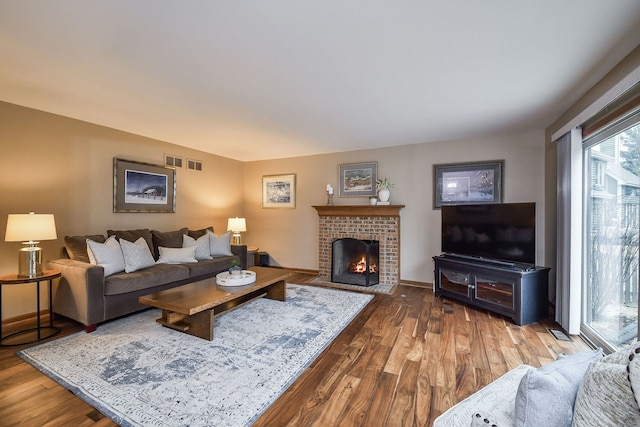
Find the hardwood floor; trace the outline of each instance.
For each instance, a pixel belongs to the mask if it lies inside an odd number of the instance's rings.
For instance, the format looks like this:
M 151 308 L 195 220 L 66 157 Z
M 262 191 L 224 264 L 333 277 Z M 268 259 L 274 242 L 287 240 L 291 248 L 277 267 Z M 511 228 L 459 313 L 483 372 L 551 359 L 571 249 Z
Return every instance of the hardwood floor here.
M 430 289 L 400 285 L 392 296 L 377 294 L 373 300 L 272 406 L 257 421 L 253 426 L 430 426 L 435 418 L 448 408 L 511 369 L 523 363 L 538 367 L 554 360 L 560 352 L 569 354 L 589 348 L 576 337 L 572 342 L 558 341 L 547 330 L 556 324 L 547 321 L 519 327 L 504 318 L 451 301 L 434 297 Z M 0 424 L 4 426 L 115 426 L 113 422 L 15 355 L 23 347 L 0 348 Z M 58 318 L 55 324 L 63 328 L 56 338 L 83 330 L 78 323 Z M 298 273 L 289 282 L 304 283 L 314 276 Z M 24 329 L 24 324 L 9 326 L 15 330 Z M 11 332 L 5 326 L 3 334 Z

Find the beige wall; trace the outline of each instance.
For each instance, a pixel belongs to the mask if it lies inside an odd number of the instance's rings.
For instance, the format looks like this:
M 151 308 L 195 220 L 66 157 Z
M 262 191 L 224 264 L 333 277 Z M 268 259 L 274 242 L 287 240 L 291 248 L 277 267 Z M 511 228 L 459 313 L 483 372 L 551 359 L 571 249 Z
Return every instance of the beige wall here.
M 379 176 L 387 176 L 395 183 L 391 198 L 392 203 L 407 205 L 402 211 L 401 252 L 401 280 L 433 283 L 433 256 L 440 253 L 440 211 L 432 208 L 433 164 L 505 159 L 504 201 L 509 202 L 532 201 L 538 203 L 538 263 L 545 262 L 544 208 L 544 131 L 537 131 L 324 155 L 244 163 L 103 127 L 0 102 L 0 138 L 3 166 L 0 170 L 0 233 L 5 231 L 7 214 L 32 211 L 55 214 L 59 240 L 42 243 L 46 259 L 57 258 L 63 245 L 62 236 L 74 234 L 105 233 L 108 228 L 121 229 L 143 227 L 170 230 L 184 226 L 201 227 L 212 224 L 218 232 L 225 230 L 228 216 L 246 215 L 248 231 L 243 235 L 244 242 L 269 253 L 275 265 L 313 270 L 318 269 L 318 216 L 312 206 L 326 204 L 326 186 L 329 182 L 337 189 L 338 164 L 377 160 Z M 112 162 L 114 157 L 161 164 L 165 153 L 203 161 L 204 172 L 177 170 L 177 212 L 173 214 L 112 213 Z M 261 196 L 263 175 L 295 173 L 297 177 L 297 205 L 295 209 L 263 209 Z M 3 319 L 35 312 L 34 285 L 5 287 L 3 294 Z M 0 242 L 0 275 L 16 272 L 18 243 Z M 367 198 L 342 198 L 335 196 L 335 204 L 368 204 Z
M 147 228 L 163 230 L 171 230 L 186 226 L 195 228 L 212 225 L 218 233 L 226 230 L 227 217 L 243 214 L 243 166 L 240 162 L 115 130 L 34 110 L 0 102 L 0 200 L 0 275 L 15 273 L 17 269 L 17 252 L 21 244 L 4 242 L 7 214 L 30 212 L 55 214 L 58 240 L 42 242 L 45 259 L 58 258 L 63 244 L 63 235 L 105 233 L 107 229 Z M 113 157 L 158 164 L 163 164 L 164 153 L 203 161 L 203 172 L 177 169 L 177 213 L 113 213 Z M 2 298 L 2 319 L 35 312 L 35 285 L 4 286 Z
M 536 202 L 538 211 L 538 243 L 537 258 L 540 264 L 545 259 L 544 228 L 544 162 L 545 158 L 544 131 L 539 131 L 453 141 L 418 144 L 398 147 L 246 163 L 244 167 L 245 211 L 248 231 L 245 236 L 245 242 L 268 252 L 277 265 L 316 270 L 318 266 L 318 215 L 312 206 L 326 204 L 326 186 L 329 182 L 337 189 L 338 164 L 377 161 L 379 177 L 387 176 L 396 185 L 391 190 L 391 203 L 407 205 L 401 212 L 401 280 L 433 283 L 433 256 L 440 254 L 440 210 L 432 209 L 433 189 L 433 164 L 505 159 L 505 202 Z M 297 177 L 297 209 L 263 209 L 261 205 L 261 185 L 262 175 L 295 173 Z M 334 198 L 334 204 L 368 204 L 368 198 Z

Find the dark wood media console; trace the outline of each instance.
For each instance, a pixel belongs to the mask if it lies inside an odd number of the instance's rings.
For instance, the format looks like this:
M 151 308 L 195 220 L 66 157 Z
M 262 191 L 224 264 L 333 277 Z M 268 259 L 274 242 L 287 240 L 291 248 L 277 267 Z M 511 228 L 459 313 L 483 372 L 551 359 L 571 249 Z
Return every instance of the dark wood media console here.
M 518 325 L 524 325 L 542 320 L 548 317 L 548 279 L 550 268 L 523 264 L 505 262 L 454 255 L 444 254 L 433 257 L 435 264 L 434 287 L 436 296 L 450 298 L 509 317 Z

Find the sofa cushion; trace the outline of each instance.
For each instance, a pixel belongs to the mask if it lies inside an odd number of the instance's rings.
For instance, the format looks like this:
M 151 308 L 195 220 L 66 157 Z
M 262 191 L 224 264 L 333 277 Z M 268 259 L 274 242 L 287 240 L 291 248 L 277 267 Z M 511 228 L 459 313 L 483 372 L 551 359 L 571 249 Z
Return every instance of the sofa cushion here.
M 187 279 L 189 276 L 189 270 L 185 265 L 167 264 L 156 264 L 154 266 L 131 273 L 119 273 L 105 278 L 105 295 L 116 295 L 153 288 L 162 285 Z
M 625 360 L 619 361 L 608 356 L 601 360 L 591 362 L 578 391 L 574 407 L 572 427 L 595 427 L 640 426 L 640 411 L 634 400 L 633 395 L 627 379 L 626 365 Z
M 125 268 L 125 264 L 122 251 L 120 245 L 114 236 L 112 236 L 103 243 L 95 242 L 89 239 L 86 240 L 87 252 L 88 252 L 89 262 L 94 265 L 98 265 L 103 267 L 105 277 L 109 276 L 115 273 L 122 272 Z
M 212 232 L 214 231 L 213 226 L 209 226 L 209 227 L 203 229 L 195 230 L 188 230 L 187 234 L 191 237 L 195 239 L 197 239 L 202 236 L 205 235 L 207 230 L 208 230 Z
M 120 242 L 124 259 L 125 267 L 125 272 L 128 273 L 134 272 L 141 269 L 155 265 L 155 261 L 143 237 L 139 237 L 136 241 L 132 243 L 125 239 L 121 239 Z
M 209 236 L 205 231 L 205 234 L 200 237 L 196 239 L 188 235 L 183 235 L 183 247 L 195 247 L 195 258 L 198 260 L 211 259 L 210 250 L 210 241 Z
M 586 351 L 563 357 L 536 370 L 527 373 L 522 379 L 518 388 L 515 404 L 515 412 L 516 426 L 526 427 L 552 426 L 562 427 L 571 425 L 574 404 L 579 387 L 586 372 L 591 362 L 602 358 L 602 348 L 591 351 Z
M 210 250 L 210 254 L 212 257 L 221 256 L 229 256 L 233 255 L 231 249 L 230 237 L 232 232 L 229 231 L 219 236 L 208 230 L 206 232 L 209 236 Z
M 193 262 L 197 262 L 197 259 L 195 257 L 196 248 L 195 246 L 183 248 L 166 248 L 161 246 L 158 248 L 160 255 L 157 263 L 172 264 L 177 264 Z
M 164 232 L 156 230 L 151 230 L 153 245 L 153 253 L 155 260 L 159 259 L 159 247 L 172 248 L 181 248 L 183 244 L 183 240 L 182 236 L 186 234 L 188 229 L 185 227 L 175 231 Z
M 153 253 L 153 242 L 151 233 L 149 229 L 135 229 L 133 230 L 107 230 L 107 235 L 110 236 L 114 235 L 119 240 L 124 239 L 130 242 L 134 242 L 141 237 L 144 239 L 148 246 L 150 251 Z
M 215 257 L 211 259 L 203 260 L 194 263 L 182 264 L 188 267 L 190 272 L 189 277 L 195 277 L 209 275 L 227 270 L 231 267 L 233 260 L 237 260 L 237 257 L 233 256 L 228 256 L 226 257 Z
M 64 236 L 65 249 L 70 259 L 88 263 L 90 262 L 87 250 L 87 239 L 91 240 L 98 243 L 104 243 L 106 238 L 102 235 L 87 235 L 83 236 L 80 235 L 76 236 Z

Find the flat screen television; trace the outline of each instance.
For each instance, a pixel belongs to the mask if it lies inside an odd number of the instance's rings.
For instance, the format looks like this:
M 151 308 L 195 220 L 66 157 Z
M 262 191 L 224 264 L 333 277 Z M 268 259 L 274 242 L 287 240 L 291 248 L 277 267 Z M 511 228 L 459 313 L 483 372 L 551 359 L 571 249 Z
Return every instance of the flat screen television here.
M 441 210 L 442 220 L 442 251 L 449 254 L 508 261 L 530 264 L 535 264 L 536 248 L 536 203 L 504 203 L 502 204 L 491 204 L 442 206 Z

